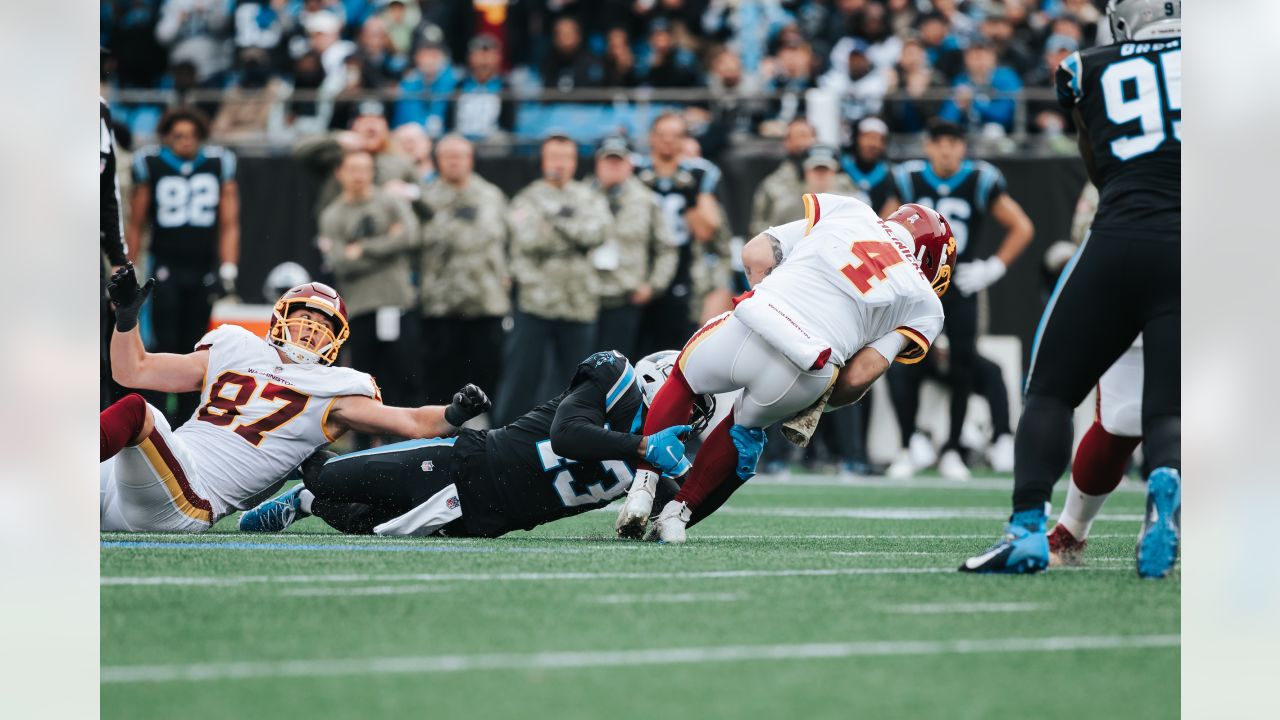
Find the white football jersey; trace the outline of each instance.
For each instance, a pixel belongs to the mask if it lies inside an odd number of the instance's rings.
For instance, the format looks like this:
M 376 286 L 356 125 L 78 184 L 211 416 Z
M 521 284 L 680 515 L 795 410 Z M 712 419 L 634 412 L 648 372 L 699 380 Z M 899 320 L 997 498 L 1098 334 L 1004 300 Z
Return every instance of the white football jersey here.
M 248 509 L 278 489 L 286 475 L 320 447 L 331 441 L 323 425 L 337 397 L 356 395 L 381 398 L 372 376 L 349 368 L 286 362 L 267 340 L 235 325 L 223 325 L 207 333 L 195 347 L 209 352 L 200 405 L 192 417 L 174 432 L 194 467 L 186 470 L 196 478 L 199 493 L 213 504 L 214 522 L 233 511 Z
M 942 303 L 921 271 L 910 244 L 895 235 L 868 205 L 854 198 L 827 194 L 806 194 L 806 219 L 768 230 L 782 245 L 784 261 L 754 289 L 753 297 L 774 304 L 802 325 L 807 334 L 825 342 L 835 363 L 842 364 L 863 347 L 888 334 L 898 332 L 907 340 L 896 360 L 910 364 L 923 358 L 944 324 Z

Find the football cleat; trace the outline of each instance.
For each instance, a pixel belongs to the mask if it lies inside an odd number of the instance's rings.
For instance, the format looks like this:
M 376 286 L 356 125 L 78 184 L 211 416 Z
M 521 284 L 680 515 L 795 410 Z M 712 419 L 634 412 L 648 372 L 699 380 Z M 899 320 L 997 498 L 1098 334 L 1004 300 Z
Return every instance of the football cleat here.
M 615 524 L 615 529 L 618 536 L 627 539 L 642 539 L 652 510 L 658 478 L 657 474 L 649 470 L 638 470 L 635 475 Z
M 1044 528 L 1046 514 L 1045 510 L 1029 510 L 1014 513 L 1005 527 L 1002 538 L 981 554 L 968 559 L 958 568 L 960 572 L 982 573 L 1029 574 L 1042 571 L 1049 565 L 1049 547 Z
M 886 470 L 886 475 L 889 479 L 902 480 L 910 479 L 914 476 L 916 467 L 914 462 L 908 449 L 903 449 Z
M 1009 473 L 1013 471 L 1014 465 L 1014 437 L 1008 433 L 997 438 L 988 451 L 988 457 L 992 470 L 999 473 Z
M 1048 536 L 1049 552 L 1049 567 L 1066 566 L 1080 566 L 1084 564 L 1083 555 L 1087 546 L 1087 539 L 1077 540 L 1064 525 L 1058 523 Z
M 299 496 L 306 486 L 299 484 L 277 497 L 266 501 L 241 515 L 239 521 L 239 529 L 244 532 L 278 532 L 282 531 L 298 520 L 310 516 L 301 510 Z
M 954 481 L 967 481 L 971 479 L 970 471 L 958 451 L 953 449 L 945 451 L 938 463 L 938 471 L 943 478 Z
M 1148 479 L 1147 505 L 1142 529 L 1137 546 L 1137 571 L 1140 577 L 1155 579 L 1167 577 L 1176 562 L 1180 537 L 1180 470 L 1162 467 L 1153 471 Z
M 682 544 L 687 540 L 686 528 L 691 518 L 691 511 L 685 502 L 672 500 L 665 506 L 655 522 L 659 542 L 670 544 Z

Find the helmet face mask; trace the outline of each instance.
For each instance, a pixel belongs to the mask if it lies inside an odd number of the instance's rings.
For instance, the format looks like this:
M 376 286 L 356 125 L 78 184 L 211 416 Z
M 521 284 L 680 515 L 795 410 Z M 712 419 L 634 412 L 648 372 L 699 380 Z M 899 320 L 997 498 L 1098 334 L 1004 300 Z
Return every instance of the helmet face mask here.
M 345 304 L 335 290 L 320 283 L 307 283 L 290 289 L 275 303 L 267 339 L 294 363 L 332 365 L 337 359 L 341 347 L 349 337 L 349 326 L 346 319 Z M 302 310 L 311 311 L 304 316 Z M 316 319 L 316 314 L 325 319 Z
M 647 412 L 662 385 L 666 382 L 674 368 L 679 352 L 674 350 L 665 350 L 650 354 L 636 363 L 635 369 L 643 400 L 644 406 Z M 708 426 L 715 413 L 716 400 L 714 395 L 696 395 L 691 418 L 689 422 L 692 428 L 691 433 L 698 436 Z
M 921 271 L 939 297 L 943 296 L 949 288 L 957 257 L 957 244 L 951 227 L 945 216 L 934 210 L 915 203 L 909 203 L 902 206 L 885 220 L 900 227 L 913 244 L 914 256 Z

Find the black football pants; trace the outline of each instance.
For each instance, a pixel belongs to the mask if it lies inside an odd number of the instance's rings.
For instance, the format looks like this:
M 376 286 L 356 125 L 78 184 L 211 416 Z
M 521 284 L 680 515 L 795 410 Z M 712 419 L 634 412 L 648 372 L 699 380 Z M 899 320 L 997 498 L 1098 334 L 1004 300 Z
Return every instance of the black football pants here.
M 1039 508 L 1050 499 L 1053 486 L 1069 465 L 1072 441 L 1072 414 L 1104 372 L 1142 332 L 1144 345 L 1143 437 L 1146 472 L 1159 467 L 1180 468 L 1180 237 L 1140 235 L 1129 231 L 1093 231 L 1065 269 L 1041 319 L 1033 349 L 1023 414 L 1016 433 L 1014 511 Z

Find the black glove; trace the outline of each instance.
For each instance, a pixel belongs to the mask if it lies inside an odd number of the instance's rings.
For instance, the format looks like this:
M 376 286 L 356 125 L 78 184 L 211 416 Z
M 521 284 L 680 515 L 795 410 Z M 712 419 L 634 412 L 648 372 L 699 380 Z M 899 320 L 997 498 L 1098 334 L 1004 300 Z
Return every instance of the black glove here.
M 445 410 L 444 414 L 446 422 L 455 427 L 460 427 L 469 420 L 489 410 L 492 404 L 486 394 L 477 386 L 473 384 L 467 384 L 454 395 L 452 402 Z
M 107 286 L 107 292 L 115 308 L 116 316 L 116 331 L 121 332 L 128 332 L 136 326 L 139 313 L 143 305 L 155 287 L 156 281 L 151 277 L 143 286 L 139 287 L 134 268 L 131 262 L 126 264 L 115 272 Z
M 477 208 L 474 206 L 464 206 L 457 208 L 454 212 L 454 216 L 465 221 L 474 221 L 477 215 Z

